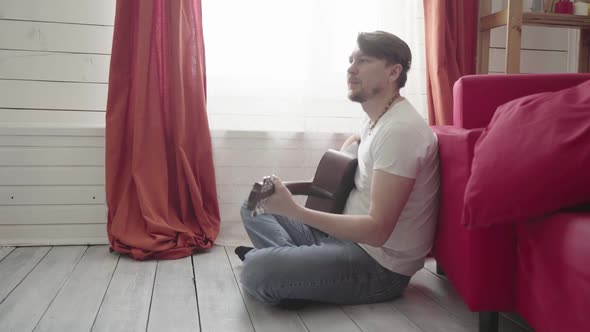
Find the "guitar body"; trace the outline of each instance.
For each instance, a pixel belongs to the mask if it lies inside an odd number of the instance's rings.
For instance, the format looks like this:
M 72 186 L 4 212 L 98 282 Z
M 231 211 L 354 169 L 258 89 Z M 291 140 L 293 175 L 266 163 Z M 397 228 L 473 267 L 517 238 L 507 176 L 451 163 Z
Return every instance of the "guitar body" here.
M 307 195 L 306 207 L 314 210 L 331 213 L 340 214 L 343 212 L 347 199 L 354 185 L 354 177 L 357 166 L 357 159 L 352 155 L 342 152 L 330 149 L 322 157 L 317 168 L 312 182 L 306 182 L 284 183 L 293 195 Z M 255 212 L 263 212 L 263 200 L 274 193 L 274 187 L 269 177 L 265 177 L 263 181 L 259 183 L 255 183 L 251 191 L 248 199 L 247 208 Z
M 327 197 L 321 195 L 309 195 L 305 205 L 308 208 L 319 211 L 338 214 L 342 213 L 351 190 L 354 188 L 354 178 L 357 166 L 357 159 L 348 154 L 333 150 L 328 150 L 322 157 L 319 163 L 311 185 L 311 191 L 327 192 L 331 195 Z

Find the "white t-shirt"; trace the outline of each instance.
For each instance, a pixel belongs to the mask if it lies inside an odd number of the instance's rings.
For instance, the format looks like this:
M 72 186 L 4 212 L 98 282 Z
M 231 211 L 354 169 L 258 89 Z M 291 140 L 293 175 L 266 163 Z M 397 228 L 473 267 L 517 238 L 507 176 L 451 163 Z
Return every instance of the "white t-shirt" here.
M 369 136 L 369 117 L 365 118 L 359 134 L 361 141 L 358 147 L 358 166 L 355 176 L 355 187 L 351 192 L 345 207 L 344 214 L 355 215 L 367 215 L 369 211 L 372 178 L 374 169 L 416 180 L 408 200 L 401 213 L 392 233 L 383 246 L 375 247 L 364 244 L 358 244 L 384 267 L 396 273 L 411 276 L 424 266 L 424 260 L 433 245 L 438 212 L 439 168 L 437 139 L 432 130 L 409 102 L 405 99 L 395 104 L 379 120 Z

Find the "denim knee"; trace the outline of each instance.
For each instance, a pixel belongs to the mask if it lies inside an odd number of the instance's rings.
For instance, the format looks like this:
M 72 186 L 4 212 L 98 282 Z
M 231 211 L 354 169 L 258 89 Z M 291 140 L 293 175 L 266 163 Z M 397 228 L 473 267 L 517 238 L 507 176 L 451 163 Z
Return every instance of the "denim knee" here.
M 273 304 L 278 302 L 278 299 L 274 299 L 271 295 L 270 289 L 273 279 L 272 267 L 273 265 L 273 256 L 259 250 L 255 250 L 248 253 L 247 258 L 243 263 L 240 278 L 241 283 L 244 290 L 261 302 Z

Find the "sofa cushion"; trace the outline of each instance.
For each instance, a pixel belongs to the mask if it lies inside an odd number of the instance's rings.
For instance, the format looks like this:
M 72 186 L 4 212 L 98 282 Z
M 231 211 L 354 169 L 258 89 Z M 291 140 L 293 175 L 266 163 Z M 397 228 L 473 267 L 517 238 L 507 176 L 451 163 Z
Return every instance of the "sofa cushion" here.
M 464 199 L 463 223 L 469 226 L 485 226 L 497 223 L 526 220 L 546 214 L 562 208 L 590 201 L 590 80 L 576 86 L 561 91 L 541 93 L 520 98 L 507 103 L 499 107 L 489 125 L 476 143 L 471 175 L 466 187 Z
M 516 278 L 516 310 L 537 332 L 550 331 L 587 331 L 590 324 L 590 316 L 587 309 L 590 305 L 590 267 L 588 256 L 590 249 L 590 213 L 559 212 L 539 221 L 517 223 L 518 260 Z

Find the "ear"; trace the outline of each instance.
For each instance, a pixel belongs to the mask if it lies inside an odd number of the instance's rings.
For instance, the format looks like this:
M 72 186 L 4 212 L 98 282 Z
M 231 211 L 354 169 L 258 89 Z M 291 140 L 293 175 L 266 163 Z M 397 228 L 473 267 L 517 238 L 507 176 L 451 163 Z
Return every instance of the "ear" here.
M 401 74 L 402 68 L 401 64 L 395 64 L 390 67 L 390 76 L 389 80 L 392 82 L 396 81 L 399 77 Z

